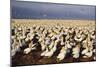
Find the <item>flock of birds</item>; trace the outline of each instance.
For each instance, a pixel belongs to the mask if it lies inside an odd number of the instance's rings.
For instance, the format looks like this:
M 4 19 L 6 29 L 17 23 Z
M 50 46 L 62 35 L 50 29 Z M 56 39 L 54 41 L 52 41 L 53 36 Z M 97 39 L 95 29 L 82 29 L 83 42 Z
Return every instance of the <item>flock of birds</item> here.
M 55 52 L 56 52 L 58 47 L 56 46 L 61 46 L 61 49 L 59 53 L 56 57 L 60 61 L 64 59 L 68 53 L 72 54 L 72 57 L 78 59 L 81 55 L 84 58 L 89 58 L 93 56 L 93 57 L 95 61 L 96 57 L 92 55 L 96 53 L 96 47 L 95 49 L 96 43 L 96 33 L 95 26 L 78 27 L 76 26 L 63 26 L 59 24 L 60 25 L 55 25 L 51 26 L 47 25 L 35 25 L 29 26 L 19 25 L 21 24 L 13 26 L 12 25 L 11 33 L 12 31 L 11 37 L 12 41 L 11 39 L 11 56 L 14 56 L 16 53 L 17 52 L 21 50 L 20 48 L 26 45 L 28 46 L 28 47 L 24 49 L 23 53 L 25 54 L 29 54 L 30 52 L 35 50 L 37 49 L 37 45 L 40 45 L 41 51 L 42 53 L 39 55 L 44 56 L 49 58 L 52 57 Z

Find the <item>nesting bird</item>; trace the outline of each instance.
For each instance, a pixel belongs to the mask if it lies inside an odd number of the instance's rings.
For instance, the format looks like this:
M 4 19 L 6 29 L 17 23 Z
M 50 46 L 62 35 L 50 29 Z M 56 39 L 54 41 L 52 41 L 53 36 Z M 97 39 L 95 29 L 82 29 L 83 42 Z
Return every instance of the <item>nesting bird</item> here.
M 24 53 L 27 54 L 33 50 L 36 49 L 35 44 L 33 44 L 32 40 L 31 42 L 28 46 L 28 48 L 24 49 Z
M 72 55 L 73 53 L 73 58 L 79 58 L 80 46 L 81 45 L 77 45 L 73 48 L 72 52 L 73 50 Z

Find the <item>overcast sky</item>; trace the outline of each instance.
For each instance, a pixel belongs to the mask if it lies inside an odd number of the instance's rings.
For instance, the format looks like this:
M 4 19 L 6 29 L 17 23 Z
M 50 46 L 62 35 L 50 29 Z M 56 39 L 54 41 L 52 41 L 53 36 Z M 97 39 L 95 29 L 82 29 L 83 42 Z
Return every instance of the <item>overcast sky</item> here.
M 77 5 L 65 4 L 61 4 L 47 3 L 33 2 L 24 2 L 16 1 L 12 1 L 11 6 L 12 6 L 12 10 L 11 15 L 12 13 L 12 18 L 25 19 L 29 18 L 32 19 L 95 19 L 95 6 L 91 5 L 92 6 L 88 5 L 83 5 L 85 6 L 81 5 Z

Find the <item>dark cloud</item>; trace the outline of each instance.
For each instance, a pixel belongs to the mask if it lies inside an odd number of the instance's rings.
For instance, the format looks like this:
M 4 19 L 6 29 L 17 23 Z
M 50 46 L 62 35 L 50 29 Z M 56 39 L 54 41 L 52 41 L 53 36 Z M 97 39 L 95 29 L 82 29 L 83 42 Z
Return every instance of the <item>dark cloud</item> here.
M 12 1 L 11 6 L 12 4 L 12 18 L 21 18 L 19 19 L 24 18 L 26 18 L 37 19 L 35 18 L 40 19 L 45 19 L 43 18 L 52 19 L 58 19 L 56 18 L 61 19 L 95 19 L 95 6 L 86 5 L 82 6 L 83 5 L 77 5 L 63 4 L 46 3 L 32 2 L 24 2 L 16 1 Z

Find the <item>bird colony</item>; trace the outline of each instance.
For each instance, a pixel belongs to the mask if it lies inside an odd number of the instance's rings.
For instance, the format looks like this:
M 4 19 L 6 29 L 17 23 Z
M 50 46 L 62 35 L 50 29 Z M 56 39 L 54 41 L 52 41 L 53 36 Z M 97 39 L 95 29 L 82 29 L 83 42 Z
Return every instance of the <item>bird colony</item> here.
M 38 50 L 38 48 L 42 49 L 40 50 L 41 52 L 40 56 L 50 58 L 57 52 L 57 50 L 60 46 L 60 49 L 58 53 L 59 54 L 56 54 L 56 59 L 60 61 L 64 60 L 65 57 L 70 54 L 71 57 L 77 59 L 81 57 L 84 58 L 88 58 L 93 57 L 94 61 L 96 58 L 95 54 L 96 52 L 96 37 L 95 22 L 86 23 L 84 22 L 82 23 L 78 21 L 74 24 L 74 21 L 73 23 L 71 22 L 67 23 L 69 22 L 63 22 L 67 20 L 65 20 L 61 21 L 61 24 L 59 20 L 58 19 L 59 23 L 54 23 L 58 21 L 56 21 L 52 22 L 54 21 L 50 22 L 52 23 L 44 21 L 46 23 L 42 24 L 40 20 L 39 22 L 35 21 L 34 22 L 34 23 L 33 23 L 29 21 L 19 21 L 21 22 L 12 21 L 11 34 L 11 55 L 12 57 L 16 55 L 16 52 L 20 52 L 21 51 L 21 47 L 27 46 L 27 47 L 23 49 L 23 54 L 28 54 L 32 51 Z M 31 23 L 28 23 L 29 22 Z M 35 23 L 36 22 L 36 25 Z M 77 23 L 78 22 L 80 23 Z

